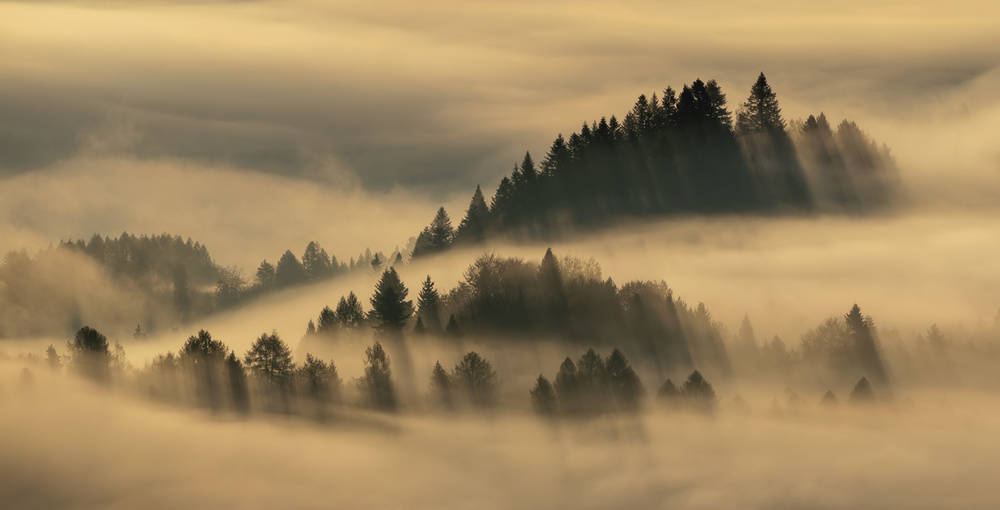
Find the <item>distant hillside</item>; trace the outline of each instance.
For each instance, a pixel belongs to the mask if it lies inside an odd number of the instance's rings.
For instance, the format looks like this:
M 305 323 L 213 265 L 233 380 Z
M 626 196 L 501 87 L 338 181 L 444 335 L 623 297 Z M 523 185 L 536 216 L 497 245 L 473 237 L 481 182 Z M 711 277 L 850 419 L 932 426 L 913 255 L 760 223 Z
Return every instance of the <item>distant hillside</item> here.
M 862 212 L 889 205 L 897 184 L 896 169 L 887 147 L 877 145 L 855 123 L 844 120 L 833 130 L 823 114 L 789 124 L 782 117 L 777 98 L 762 72 L 745 102 L 738 107 L 734 120 L 723 92 L 714 80 L 684 85 L 679 94 L 668 86 L 661 97 L 641 95 L 621 122 L 614 116 L 583 124 L 579 132 L 564 138 L 560 133 L 539 165 L 528 153 L 500 183 L 489 205 L 478 186 L 461 223 L 454 229 L 445 209 L 440 209 L 431 224 L 420 233 L 413 253 L 414 257 L 438 251 L 454 243 L 476 243 L 492 236 L 525 236 L 544 239 L 563 228 L 593 228 L 619 219 L 688 214 L 756 213 Z

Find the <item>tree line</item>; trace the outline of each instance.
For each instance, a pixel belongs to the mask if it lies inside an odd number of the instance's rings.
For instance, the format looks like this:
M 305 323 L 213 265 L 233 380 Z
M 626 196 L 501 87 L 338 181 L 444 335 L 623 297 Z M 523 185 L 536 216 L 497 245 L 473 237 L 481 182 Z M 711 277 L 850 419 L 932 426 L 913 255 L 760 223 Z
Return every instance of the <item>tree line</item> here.
M 489 204 L 478 185 L 461 222 L 454 228 L 445 209 L 440 207 L 429 225 L 419 233 L 412 255 L 416 257 L 435 253 L 454 245 L 479 243 L 489 237 L 549 237 L 564 227 L 589 228 L 626 218 L 689 214 L 836 211 L 863 211 L 889 204 L 896 186 L 895 166 L 887 147 L 878 145 L 853 122 L 845 120 L 832 130 L 824 114 L 787 124 L 775 95 L 762 72 L 733 118 L 718 82 L 696 80 L 678 92 L 668 86 L 661 97 L 640 95 L 631 111 L 620 121 L 614 116 L 587 123 L 567 138 L 558 135 L 539 164 L 528 153 L 499 184 Z

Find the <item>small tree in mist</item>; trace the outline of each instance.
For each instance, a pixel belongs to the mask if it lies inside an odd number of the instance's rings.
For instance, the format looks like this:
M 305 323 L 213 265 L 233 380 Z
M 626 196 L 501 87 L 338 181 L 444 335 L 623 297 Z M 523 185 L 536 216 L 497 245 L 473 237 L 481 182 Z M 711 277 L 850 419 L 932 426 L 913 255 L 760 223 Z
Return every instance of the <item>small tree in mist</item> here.
M 386 411 L 394 411 L 397 407 L 397 402 L 395 388 L 392 378 L 390 364 L 390 359 L 380 343 L 377 341 L 366 349 L 364 363 L 365 367 L 363 376 L 357 382 L 359 392 L 366 405 L 375 409 Z
M 820 401 L 820 405 L 827 407 L 835 407 L 839 406 L 839 400 L 832 391 L 833 390 L 828 390 L 823 396 Z
M 329 364 L 307 353 L 305 360 L 297 370 L 296 375 L 305 396 L 317 402 L 324 403 L 335 401 L 339 394 L 340 380 L 335 366 L 332 362 Z
M 58 371 L 62 367 L 62 363 L 61 359 L 53 345 L 49 345 L 46 351 L 46 362 L 53 371 Z
M 681 388 L 681 393 L 692 407 L 698 410 L 707 411 L 712 411 L 716 408 L 718 399 L 713 387 L 702 375 L 699 371 L 695 370 L 689 376 Z
M 554 415 L 557 409 L 556 393 L 551 383 L 543 375 L 539 375 L 534 386 L 530 391 L 531 401 L 533 410 L 539 415 L 548 416 Z
M 266 384 L 268 390 L 283 393 L 291 389 L 295 365 L 292 360 L 291 351 L 287 344 L 273 331 L 271 334 L 262 334 L 251 346 L 244 358 L 244 362 L 254 376 Z
M 747 101 L 740 105 L 737 114 L 736 131 L 741 134 L 760 132 L 768 132 L 784 130 L 785 123 L 781 116 L 781 112 L 776 95 L 768 83 L 762 71 L 752 87 Z
M 110 365 L 111 354 L 106 336 L 88 326 L 83 326 L 75 335 L 74 339 L 68 346 L 72 353 L 73 367 L 78 373 L 99 383 L 106 384 L 110 382 Z
M 429 274 L 422 284 L 420 292 L 418 296 L 418 310 L 417 314 L 427 332 L 434 334 L 441 334 L 442 328 L 440 314 L 440 297 L 438 292 L 435 288 L 434 284 Z
M 376 284 L 375 291 L 370 300 L 372 307 L 369 316 L 378 336 L 385 338 L 396 338 L 401 337 L 403 328 L 408 318 L 414 313 L 412 301 L 406 299 L 408 291 L 401 281 L 395 269 L 391 267 L 382 273 L 380 281 Z
M 429 388 L 432 401 L 443 408 L 448 410 L 452 409 L 453 405 L 452 389 L 451 378 L 442 366 L 439 360 L 437 361 L 432 371 L 431 375 Z
M 672 403 L 677 401 L 682 396 L 680 391 L 674 383 L 668 378 L 657 391 L 657 397 L 666 403 Z
M 454 338 L 459 338 L 462 334 L 461 329 L 456 318 L 456 314 L 452 313 L 449 318 L 448 324 L 445 329 L 445 335 Z
M 336 308 L 336 317 L 337 321 L 344 330 L 351 332 L 355 332 L 365 325 L 366 318 L 361 303 L 353 291 L 345 297 L 341 297 Z
M 200 330 L 197 335 L 190 336 L 182 347 L 179 353 L 180 366 L 191 375 L 195 383 L 195 392 L 199 403 L 208 407 L 217 408 L 221 406 L 221 386 L 217 380 L 218 374 L 221 370 L 225 359 L 229 351 L 228 347 L 221 341 L 212 339 L 210 333 L 205 330 Z
M 469 351 L 453 369 L 452 379 L 456 388 L 463 392 L 472 406 L 480 409 L 495 406 L 498 381 L 497 374 L 491 364 L 474 351 Z
M 607 383 L 616 408 L 620 410 L 632 411 L 638 408 L 645 391 L 637 375 L 620 349 L 614 349 L 605 361 L 605 370 Z
M 868 404 L 875 401 L 875 394 L 870 383 L 866 377 L 862 377 L 854 387 L 849 396 L 849 401 L 853 404 Z
M 576 366 L 568 356 L 560 366 L 560 368 L 555 378 L 555 383 L 554 387 L 561 411 L 569 413 L 577 413 L 581 411 L 583 406 L 580 384 L 578 378 Z

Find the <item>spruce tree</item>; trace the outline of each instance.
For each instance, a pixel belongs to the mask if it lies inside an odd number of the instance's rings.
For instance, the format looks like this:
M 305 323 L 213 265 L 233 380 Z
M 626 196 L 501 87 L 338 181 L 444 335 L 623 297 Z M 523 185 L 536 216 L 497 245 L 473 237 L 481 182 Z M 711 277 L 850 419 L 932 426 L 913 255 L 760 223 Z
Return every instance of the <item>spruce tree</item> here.
M 435 403 L 446 409 L 451 409 L 453 405 L 451 382 L 451 378 L 442 366 L 439 360 L 437 361 L 432 371 L 430 383 L 430 390 L 431 396 Z
M 422 285 L 418 298 L 418 318 L 422 320 L 422 324 L 427 331 L 433 334 L 438 334 L 442 332 L 440 313 L 440 297 L 429 274 Z
M 741 134 L 746 134 L 760 132 L 783 132 L 785 128 L 785 122 L 781 116 L 781 112 L 776 95 L 767 82 L 765 75 L 762 71 L 757 80 L 751 88 L 750 94 L 746 102 L 741 105 L 737 114 L 736 131 Z
M 369 317 L 378 335 L 394 337 L 401 334 L 407 320 L 412 316 L 414 311 L 412 301 L 406 299 L 408 291 L 401 281 L 395 268 L 391 267 L 384 271 L 370 300 L 373 309 L 369 312 Z
M 469 351 L 453 369 L 452 380 L 457 388 L 463 391 L 473 407 L 481 409 L 491 407 L 495 404 L 498 384 L 497 374 L 491 364 L 474 351 Z
M 287 286 L 299 284 L 305 281 L 307 277 L 306 273 L 302 265 L 296 256 L 288 249 L 281 257 L 277 264 L 275 274 L 275 285 L 280 286 Z
M 489 221 L 489 210 L 480 187 L 478 184 L 470 203 L 465 216 L 460 223 L 455 233 L 455 243 L 478 243 L 484 241 L 485 239 Z
M 451 224 L 451 221 L 443 205 L 438 210 L 430 226 L 430 238 L 431 246 L 434 251 L 441 251 L 447 248 L 450 244 L 454 235 L 454 230 Z
M 366 317 L 361 304 L 355 293 L 352 291 L 345 297 L 341 297 L 336 308 L 336 318 L 341 327 L 348 331 L 356 331 L 365 324 Z
M 325 306 L 320 312 L 316 326 L 316 332 L 327 335 L 331 335 L 335 333 L 338 326 L 338 322 L 335 311 L 328 306 Z

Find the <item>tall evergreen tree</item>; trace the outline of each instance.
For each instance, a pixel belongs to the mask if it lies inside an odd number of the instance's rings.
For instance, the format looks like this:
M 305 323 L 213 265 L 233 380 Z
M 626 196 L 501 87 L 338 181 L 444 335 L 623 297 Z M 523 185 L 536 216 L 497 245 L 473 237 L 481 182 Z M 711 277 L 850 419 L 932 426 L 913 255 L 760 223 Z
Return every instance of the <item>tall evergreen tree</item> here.
M 537 180 L 538 173 L 533 160 L 529 152 L 526 153 L 520 167 L 520 171 L 526 183 L 530 184 Z
M 497 374 L 490 363 L 474 351 L 469 351 L 455 367 L 452 376 L 452 380 L 457 388 L 463 391 L 473 407 L 481 409 L 491 407 L 496 404 L 496 393 L 498 385 Z
M 272 287 L 275 281 L 275 267 L 265 259 L 263 259 L 255 274 L 255 278 L 259 287 L 266 289 Z
M 376 285 L 374 293 L 370 300 L 373 309 L 368 314 L 378 335 L 395 337 L 402 334 L 403 327 L 414 312 L 412 302 L 406 299 L 408 292 L 395 269 L 391 267 L 384 271 L 380 280 Z
M 455 233 L 455 243 L 478 243 L 484 241 L 489 222 L 489 210 L 482 192 L 480 186 L 477 186 L 465 216 L 461 221 Z
M 446 409 L 450 410 L 453 406 L 451 378 L 442 366 L 439 360 L 437 361 L 432 371 L 430 383 L 430 390 L 431 396 L 435 403 Z
M 429 274 L 422 285 L 418 298 L 418 315 L 426 331 L 434 334 L 438 334 L 442 332 L 440 309 L 441 302 L 440 297 Z
M 561 133 L 559 134 L 552 144 L 546 156 L 541 164 L 541 174 L 547 176 L 556 176 L 568 170 L 572 156 L 571 152 Z
M 316 326 L 317 332 L 322 334 L 331 335 L 335 333 L 338 326 L 337 317 L 335 311 L 328 306 L 325 306 L 320 312 Z
M 751 88 L 750 94 L 746 102 L 742 103 L 737 114 L 736 131 L 741 134 L 760 132 L 772 132 L 785 131 L 785 122 L 781 116 L 781 112 L 776 95 L 767 82 L 765 75 L 762 71 L 757 80 Z

